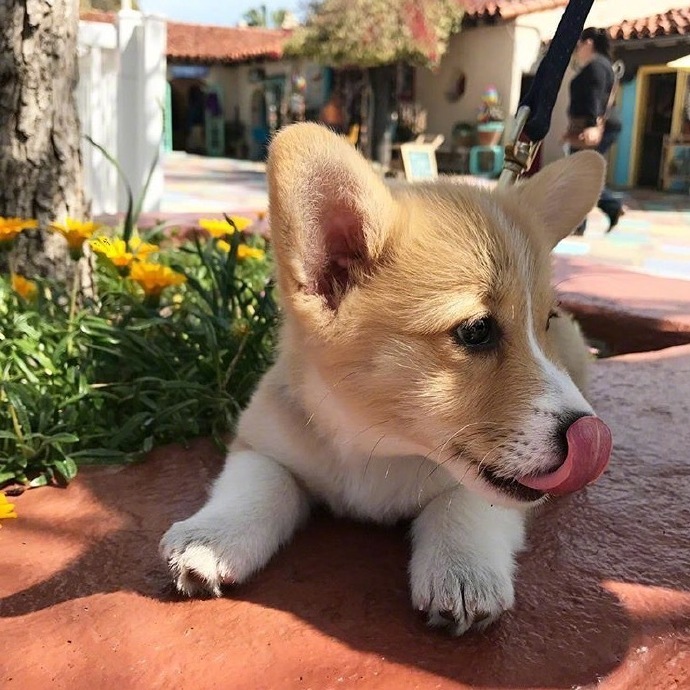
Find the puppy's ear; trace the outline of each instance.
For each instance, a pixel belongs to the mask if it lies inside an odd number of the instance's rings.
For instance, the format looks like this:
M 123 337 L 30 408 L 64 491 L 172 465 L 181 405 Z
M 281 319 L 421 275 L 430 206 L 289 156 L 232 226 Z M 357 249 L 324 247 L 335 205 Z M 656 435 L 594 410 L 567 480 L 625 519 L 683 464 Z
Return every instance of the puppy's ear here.
M 387 235 L 393 223 L 394 203 L 389 191 L 368 163 L 345 139 L 318 125 L 306 123 L 289 126 L 279 132 L 271 144 L 267 169 L 269 192 L 271 235 L 278 267 L 278 277 L 282 300 L 293 306 L 316 307 L 335 313 L 348 291 L 364 279 L 381 257 Z
M 514 189 L 519 198 L 521 204 L 537 213 L 545 224 L 548 234 L 547 240 L 551 249 L 580 224 L 597 202 L 604 184 L 606 165 L 604 158 L 594 151 L 582 151 L 552 163 L 524 183 L 518 185 Z

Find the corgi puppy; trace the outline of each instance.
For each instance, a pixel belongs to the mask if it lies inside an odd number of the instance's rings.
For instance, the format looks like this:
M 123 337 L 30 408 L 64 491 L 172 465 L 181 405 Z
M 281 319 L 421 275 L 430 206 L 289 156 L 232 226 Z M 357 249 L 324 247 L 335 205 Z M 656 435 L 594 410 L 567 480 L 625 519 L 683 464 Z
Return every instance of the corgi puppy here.
M 241 583 L 262 567 L 307 519 L 313 503 L 324 503 L 336 514 L 384 523 L 412 519 L 410 577 L 412 606 L 427 613 L 429 623 L 459 635 L 472 627 L 483 629 L 514 604 L 515 555 L 524 545 L 526 516 L 549 496 L 580 490 L 603 471 L 611 450 L 611 434 L 583 396 L 586 347 L 574 323 L 559 311 L 550 280 L 550 251 L 579 224 L 599 198 L 606 168 L 602 156 L 588 150 L 554 163 L 523 183 L 494 191 L 442 181 L 389 189 L 364 158 L 343 138 L 316 124 L 295 124 L 280 131 L 271 144 L 268 166 L 271 230 L 283 316 L 278 356 L 242 415 L 224 469 L 212 487 L 209 501 L 193 516 L 172 526 L 162 539 L 161 550 L 179 591 L 190 596 L 203 593 L 220 595 L 222 586 Z

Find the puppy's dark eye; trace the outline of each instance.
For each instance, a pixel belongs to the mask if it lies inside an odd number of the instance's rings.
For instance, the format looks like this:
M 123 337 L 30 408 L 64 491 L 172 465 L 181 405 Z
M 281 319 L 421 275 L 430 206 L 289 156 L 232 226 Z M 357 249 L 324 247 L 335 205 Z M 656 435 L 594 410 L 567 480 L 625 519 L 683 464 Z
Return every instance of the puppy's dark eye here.
M 558 312 L 554 310 L 551 310 L 548 316 L 547 322 L 546 325 L 546 331 L 548 331 L 552 319 L 554 318 L 558 318 L 559 316 Z
M 470 349 L 481 350 L 486 350 L 494 348 L 498 342 L 499 331 L 495 320 L 490 315 L 462 322 L 455 330 L 453 335 L 456 341 L 462 346 Z

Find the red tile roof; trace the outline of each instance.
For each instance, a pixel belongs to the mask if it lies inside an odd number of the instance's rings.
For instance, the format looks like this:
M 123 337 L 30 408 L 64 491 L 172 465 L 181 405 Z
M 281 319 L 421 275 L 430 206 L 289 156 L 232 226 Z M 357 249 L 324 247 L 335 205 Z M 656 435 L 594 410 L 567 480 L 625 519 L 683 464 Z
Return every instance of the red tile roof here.
M 568 4 L 568 0 L 461 0 L 460 4 L 465 8 L 467 20 L 509 20 L 521 15 L 564 7 Z
M 282 56 L 285 43 L 292 32 L 276 29 L 223 27 L 167 22 L 167 56 L 169 60 L 181 62 L 219 63 L 231 63 L 261 58 L 278 59 Z
M 690 35 L 690 6 L 679 9 L 673 10 L 639 19 L 626 20 L 609 28 L 609 34 L 613 40 L 642 39 Z
M 81 10 L 79 16 L 81 21 L 104 23 L 115 23 L 116 13 L 97 10 Z
M 251 27 L 247 28 L 214 26 L 182 23 L 167 21 L 167 58 L 172 62 L 218 63 L 232 63 L 264 58 L 271 59 L 278 59 L 282 56 L 284 45 L 291 33 L 290 31 Z M 80 12 L 80 19 L 84 21 L 108 23 L 116 23 L 116 13 L 94 10 Z

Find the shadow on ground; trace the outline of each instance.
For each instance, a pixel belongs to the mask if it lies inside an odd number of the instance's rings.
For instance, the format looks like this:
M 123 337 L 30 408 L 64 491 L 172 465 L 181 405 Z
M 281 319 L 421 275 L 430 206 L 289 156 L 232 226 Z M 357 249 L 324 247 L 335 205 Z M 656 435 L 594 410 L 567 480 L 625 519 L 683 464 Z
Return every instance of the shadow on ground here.
M 148 462 L 127 468 L 87 468 L 67 491 L 54 489 L 26 494 L 17 501 L 20 519 L 1 534 L 9 568 L 0 569 L 0 613 L 12 635 L 5 646 L 10 675 L 24 688 L 39 687 L 58 671 L 44 659 L 55 658 L 62 677 L 109 688 L 125 678 L 127 687 L 172 687 L 183 678 L 197 677 L 196 687 L 212 687 L 219 678 L 234 678 L 234 688 L 331 687 L 365 679 L 368 687 L 480 687 L 511 688 L 584 686 L 624 672 L 631 678 L 655 678 L 653 682 L 615 687 L 657 687 L 658 673 L 689 673 L 690 662 L 668 666 L 668 661 L 690 638 L 690 544 L 688 540 L 690 473 L 686 460 L 690 434 L 690 347 L 598 362 L 593 385 L 597 411 L 611 424 L 616 445 L 610 469 L 597 486 L 547 507 L 531 529 L 531 549 L 520 561 L 517 607 L 488 632 L 453 640 L 428 629 L 410 608 L 406 573 L 408 549 L 405 527 L 387 529 L 341 521 L 320 514 L 251 582 L 214 601 L 179 601 L 171 596 L 166 573 L 156 554 L 158 539 L 171 522 L 187 516 L 203 502 L 208 483 L 220 467 L 221 456 L 207 441 L 196 442 L 186 451 L 179 448 L 155 450 Z

